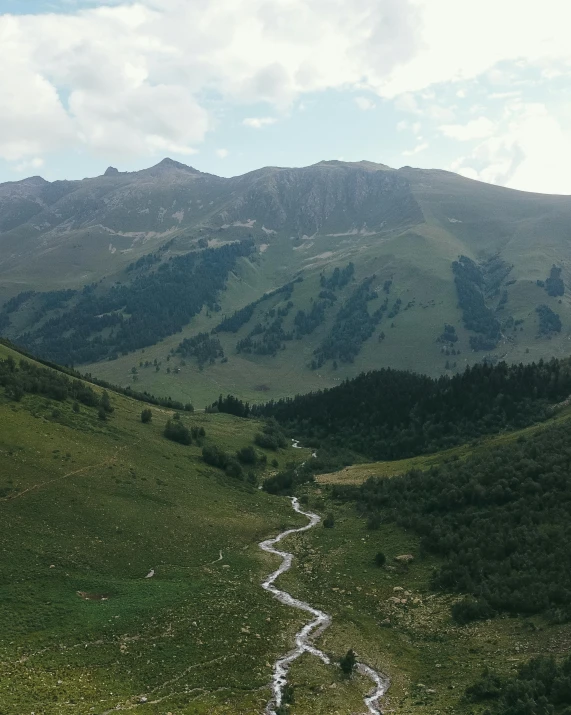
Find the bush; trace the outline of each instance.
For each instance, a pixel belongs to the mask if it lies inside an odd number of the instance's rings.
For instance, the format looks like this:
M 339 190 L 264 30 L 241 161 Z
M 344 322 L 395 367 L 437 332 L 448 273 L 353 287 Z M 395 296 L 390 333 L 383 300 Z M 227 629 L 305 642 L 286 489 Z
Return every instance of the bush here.
M 257 445 L 262 448 L 271 450 L 276 451 L 279 449 L 279 444 L 278 440 L 274 436 L 262 433 L 256 433 L 254 440 Z
M 492 617 L 495 614 L 485 599 L 479 599 L 469 596 L 453 605 L 451 610 L 452 618 L 458 623 L 462 625 L 479 620 L 485 620 Z
M 270 449 L 276 451 L 280 448 L 285 448 L 287 445 L 287 439 L 277 423 L 274 419 L 270 419 L 264 427 L 262 433 L 256 434 L 254 441 L 259 446 L 266 449 Z
M 253 446 L 250 445 L 241 449 L 237 451 L 237 457 L 240 462 L 244 464 L 254 465 L 258 462 L 258 457 L 255 450 Z
M 152 413 L 151 409 L 147 408 L 142 410 L 141 415 L 141 422 L 145 424 L 150 423 L 152 420 Z
M 98 408 L 98 418 L 102 421 L 106 421 L 107 419 L 107 413 L 105 409 L 102 406 Z
M 204 436 L 205 438 L 206 433 L 203 427 L 192 426 L 191 433 L 192 439 L 196 441 L 199 446 L 201 446 Z
M 326 517 L 323 522 L 324 529 L 325 528 L 333 528 L 334 526 L 334 518 L 333 514 L 329 513 Z
M 386 561 L 386 557 L 384 553 L 382 552 L 378 552 L 375 556 L 375 563 L 378 567 L 382 567 L 385 565 Z
M 202 454 L 204 461 L 208 464 L 222 469 L 226 468 L 229 462 L 229 457 L 224 451 L 215 445 L 211 445 L 203 447 Z
M 107 391 L 103 391 L 100 400 L 100 405 L 106 413 L 113 413 L 114 409 L 111 403 L 109 395 Z
M 381 523 L 381 515 L 377 512 L 376 512 L 369 515 L 367 522 L 367 529 L 372 530 L 379 530 Z
M 356 655 L 352 648 L 350 649 L 345 656 L 341 658 L 340 663 L 340 667 L 343 673 L 347 676 L 351 676 L 356 666 L 357 662 Z
M 241 466 L 237 460 L 233 458 L 229 458 L 225 470 L 226 474 L 231 477 L 237 479 L 243 479 L 243 471 Z
M 179 421 L 168 420 L 164 430 L 164 435 L 167 439 L 185 445 L 190 445 L 192 442 L 191 434 L 187 427 Z

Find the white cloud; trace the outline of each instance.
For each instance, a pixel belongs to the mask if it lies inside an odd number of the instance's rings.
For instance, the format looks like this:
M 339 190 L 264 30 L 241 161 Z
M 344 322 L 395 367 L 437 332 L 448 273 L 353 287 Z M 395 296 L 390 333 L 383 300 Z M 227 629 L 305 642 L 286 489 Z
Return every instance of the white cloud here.
M 277 119 L 273 117 L 251 117 L 249 118 L 245 118 L 242 123 L 245 126 L 252 128 L 259 129 L 265 126 L 269 126 L 276 123 Z
M 224 148 L 220 148 L 215 151 L 218 158 L 225 159 L 229 154 L 228 150 Z
M 426 150 L 430 145 L 426 142 L 422 142 L 418 144 L 412 149 L 401 152 L 403 156 L 411 156 L 416 155 Z
M 89 8 L 73 2 L 67 11 L 56 14 L 0 15 L 0 61 L 3 68 L 0 91 L 0 157 L 14 161 L 62 147 L 85 146 L 94 153 L 139 155 L 162 151 L 190 153 L 213 126 L 202 98 L 213 93 L 228 103 L 269 103 L 279 111 L 288 110 L 299 96 L 332 88 L 358 87 L 369 82 L 367 76 L 383 76 L 414 52 L 417 20 L 411 10 L 413 0 L 342 0 L 332 5 L 322 0 L 217 0 L 140 0 L 134 3 L 116 1 Z M 245 124 L 258 128 L 276 120 L 269 117 L 253 117 Z
M 472 120 L 464 124 L 450 125 L 444 125 L 440 127 L 440 131 L 446 136 L 459 141 L 467 141 L 489 137 L 494 133 L 495 125 L 492 121 L 485 117 L 479 117 L 478 119 Z
M 415 5 L 421 19 L 420 41 L 414 54 L 404 65 L 393 68 L 385 76 L 374 79 L 375 85 L 385 96 L 397 96 L 404 92 L 415 92 L 444 82 L 459 81 L 463 82 L 483 75 L 500 63 L 519 62 L 523 66 L 560 63 L 567 74 L 571 65 L 571 51 L 567 30 L 571 21 L 571 5 L 565 0 L 544 0 L 539 11 L 537 4 L 531 2 L 523 3 L 519 0 L 481 0 L 477 3 L 459 2 L 455 0 L 417 0 Z M 500 81 L 505 82 L 505 74 Z
M 25 160 L 18 164 L 13 167 L 16 172 L 22 174 L 27 173 L 31 170 L 37 170 L 44 166 L 44 161 L 41 157 L 36 157 L 29 160 Z
M 407 121 L 406 120 L 402 120 L 397 123 L 396 127 L 399 132 L 405 131 L 408 127 L 409 126 Z
M 467 177 L 528 191 L 571 194 L 571 178 L 568 168 L 571 163 L 571 137 L 559 120 L 550 113 L 544 104 L 515 102 L 506 108 L 506 120 L 495 135 L 478 144 L 469 156 L 460 158 L 450 167 Z
M 362 96 L 354 97 L 354 101 L 360 110 L 364 111 L 368 111 L 372 110 L 376 108 L 376 104 L 371 99 Z
M 0 15 L 0 158 L 19 164 L 65 148 L 82 149 L 101 155 L 191 154 L 215 125 L 209 109 L 211 100 L 257 115 L 244 120 L 244 125 L 259 129 L 276 121 L 310 94 L 334 89 L 360 94 L 353 99 L 362 110 L 373 108 L 374 94 L 393 101 L 396 109 L 423 121 L 422 135 L 431 137 L 432 122 L 442 126 L 440 140 L 483 141 L 479 156 L 469 156 L 461 168 L 498 180 L 531 182 L 531 166 L 560 166 L 565 155 L 549 137 L 533 139 L 526 126 L 552 130 L 564 146 L 571 131 L 571 118 L 550 106 L 546 116 L 516 117 L 517 142 L 497 123 L 511 118 L 494 116 L 489 99 L 510 101 L 509 93 L 563 80 L 571 74 L 571 49 L 567 29 L 571 20 L 571 5 L 565 0 L 544 0 L 541 7 L 518 0 L 481 0 L 477 3 L 439 0 L 224 0 L 101 0 L 100 5 L 69 1 L 69 11 L 56 14 Z M 452 103 L 458 98 L 479 108 L 465 124 L 465 111 Z M 494 85 L 491 96 L 471 98 L 482 84 Z M 411 129 L 416 137 L 421 130 L 399 121 L 397 130 Z M 423 142 L 406 154 L 427 150 Z M 519 159 L 515 146 L 520 147 L 526 159 Z M 545 156 L 534 148 L 540 140 Z

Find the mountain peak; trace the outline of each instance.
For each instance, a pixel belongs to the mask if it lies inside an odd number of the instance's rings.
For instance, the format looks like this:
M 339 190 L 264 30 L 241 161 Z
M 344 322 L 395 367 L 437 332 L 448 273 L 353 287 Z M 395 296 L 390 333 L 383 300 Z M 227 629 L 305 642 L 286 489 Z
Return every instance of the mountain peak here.
M 194 172 L 198 171 L 192 167 L 172 159 L 168 157 L 166 157 L 156 165 L 150 168 L 154 169 L 169 170 L 176 169 Z
M 119 172 L 117 168 L 110 166 L 105 170 L 104 176 L 115 176 L 119 174 Z
M 331 167 L 344 167 L 355 168 L 370 171 L 390 171 L 393 169 L 387 165 L 366 160 L 354 162 L 339 160 L 322 160 L 314 166 Z
M 166 157 L 157 164 L 149 168 L 136 173 L 142 176 L 151 176 L 156 177 L 171 174 L 173 177 L 177 175 L 179 176 L 183 173 L 188 176 L 189 175 L 200 176 L 201 172 L 192 167 L 167 157 Z

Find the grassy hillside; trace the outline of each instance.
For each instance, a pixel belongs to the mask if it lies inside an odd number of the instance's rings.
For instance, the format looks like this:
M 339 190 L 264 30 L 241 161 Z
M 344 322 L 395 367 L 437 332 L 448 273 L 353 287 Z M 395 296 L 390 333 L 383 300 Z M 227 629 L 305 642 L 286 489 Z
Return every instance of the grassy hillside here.
M 220 312 L 206 306 L 177 332 L 143 348 L 84 366 L 90 371 L 122 386 L 133 380 L 132 368 L 147 360 L 163 364 L 158 372 L 153 368 L 138 371 L 138 386 L 156 394 L 189 396 L 200 407 L 228 391 L 252 402 L 327 387 L 367 369 L 392 365 L 433 375 L 458 370 L 485 358 L 517 362 L 567 354 L 571 326 L 571 268 L 568 257 L 569 198 L 522 193 L 476 182 L 446 172 L 331 162 L 301 169 L 267 169 L 227 181 L 167 162 L 145 172 L 103 177 L 60 187 L 61 196 L 49 185 L 27 186 L 28 190 L 58 201 L 17 227 L 0 229 L 2 303 L 25 290 L 77 289 L 101 280 L 93 294 L 103 299 L 118 281 L 127 287 L 138 274 L 126 271 L 130 263 L 160 251 L 162 264 L 207 244 L 212 249 L 232 240 L 254 240 L 255 253 L 238 260 L 216 300 Z M 300 275 L 305 278 L 292 295 L 293 308 L 284 320 L 285 333 L 292 330 L 297 311 L 310 311 L 319 299 L 320 274 L 351 263 L 355 265 L 354 282 L 337 292 L 337 301 L 326 310 L 323 322 L 312 332 L 286 341 L 275 355 L 237 353 L 236 344 L 250 334 L 268 306 L 262 305 L 237 333 L 218 335 L 227 361 L 198 366 L 194 360 L 175 360 L 176 369 L 167 374 L 167 359 L 183 339 L 214 329 L 221 319 Z M 361 281 L 372 276 L 380 299 L 366 305 L 371 316 L 388 294 L 389 307 L 351 362 L 327 359 L 312 370 L 315 354 L 334 329 L 337 316 Z M 471 341 L 477 334 L 465 325 L 466 315 L 455 286 L 452 265 L 463 254 L 483 271 L 482 299 L 486 312 L 499 323 L 500 336 L 492 347 L 473 352 Z M 37 295 L 0 320 L 1 332 L 42 353 L 42 337 L 34 334 L 49 319 L 57 320 L 77 305 L 78 294 L 63 305 L 46 311 Z M 0 218 L 27 188 L 19 185 L 5 185 L 0 192 Z M 561 321 L 560 329 L 543 329 L 537 309 L 546 305 Z M 564 293 L 551 296 L 544 285 L 554 265 L 560 272 Z M 446 323 L 454 328 L 457 340 L 453 345 L 440 341 Z M 86 207 L 86 197 L 91 192 L 102 200 Z M 109 339 L 108 329 L 89 338 Z M 386 281 L 392 281 L 389 294 L 383 292 Z M 389 318 L 398 300 L 400 309 Z M 494 274 L 490 261 L 501 270 Z
M 256 546 L 263 537 L 306 521 L 292 512 L 289 503 L 205 465 L 196 444 L 186 447 L 166 440 L 161 433 L 170 412 L 153 406 L 151 424 L 141 424 L 142 403 L 110 392 L 113 411 L 104 422 L 93 409 L 28 394 L 19 401 L 9 400 L 0 392 L 0 606 L 3 628 L 0 637 L 0 694 L 6 715 L 110 712 L 135 709 L 157 715 L 215 713 L 259 715 L 268 700 L 272 661 L 291 647 L 293 634 L 305 620 L 295 611 L 280 605 L 259 587 L 261 581 L 277 564 Z M 463 689 L 475 681 L 485 665 L 506 674 L 534 654 L 566 654 L 571 642 L 570 624 L 551 625 L 541 617 L 501 618 L 460 627 L 450 617 L 450 605 L 459 597 L 431 591 L 430 580 L 439 558 L 421 554 L 417 537 L 392 523 L 382 524 L 377 532 L 368 530 L 352 505 L 333 502 L 325 485 L 306 487 L 308 505 L 321 513 L 333 513 L 335 528 L 314 530 L 288 539 L 287 546 L 297 557 L 292 570 L 280 578 L 280 587 L 333 614 L 333 623 L 318 643 L 335 661 L 352 646 L 363 660 L 391 676 L 392 684 L 384 709 L 410 714 L 475 713 L 481 709 L 463 700 Z M 346 681 L 338 669 L 304 655 L 290 671 L 295 697 L 291 715 L 359 712 L 370 683 L 359 677 Z M 230 452 L 249 444 L 260 427 L 256 421 L 201 413 L 181 416 L 186 425 L 206 428 L 205 444 L 217 444 Z M 445 461 L 534 433 L 533 428 L 433 457 Z M 291 459 L 307 459 L 308 451 L 267 452 L 283 468 Z M 547 423 L 568 424 L 570 414 L 563 409 Z M 387 555 L 386 569 L 375 567 L 374 556 L 380 549 Z M 393 560 L 402 553 L 415 558 L 407 568 Z M 0 345 L 0 360 L 20 355 Z M 404 463 L 388 463 L 384 474 L 403 469 Z
M 288 639 L 299 617 L 275 605 L 259 587 L 261 578 L 274 564 L 257 549 L 259 539 L 296 520 L 283 500 L 275 499 L 204 464 L 198 446 L 185 447 L 166 440 L 161 432 L 170 413 L 154 407 L 152 424 L 141 424 L 140 413 L 145 405 L 114 394 L 111 398 L 114 411 L 105 423 L 99 420 L 95 409 L 81 406 L 79 414 L 66 404 L 26 394 L 19 403 L 0 397 L 0 512 L 0 598 L 3 628 L 0 640 L 0 688 L 3 712 L 15 715 L 33 711 L 56 715 L 69 709 L 79 713 L 104 712 L 119 706 L 128 709 L 148 697 L 147 711 L 155 713 L 259 712 L 271 671 L 267 663 L 288 647 Z M 195 415 L 182 420 L 206 428 L 206 444 L 217 444 L 230 451 L 251 443 L 258 426 L 223 415 Z M 0 360 L 12 352 L 0 346 Z M 286 451 L 277 460 L 291 459 Z

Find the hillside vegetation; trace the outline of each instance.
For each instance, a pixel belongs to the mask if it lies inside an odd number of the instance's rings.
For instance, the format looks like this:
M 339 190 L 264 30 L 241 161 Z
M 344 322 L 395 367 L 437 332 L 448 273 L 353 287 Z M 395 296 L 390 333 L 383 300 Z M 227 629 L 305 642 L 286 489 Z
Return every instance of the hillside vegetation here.
M 251 445 L 259 426 L 224 415 L 177 414 L 177 422 L 190 430 L 190 446 L 167 440 L 162 432 L 174 412 L 130 399 L 36 364 L 0 344 L 0 605 L 0 688 L 3 712 L 12 715 L 35 711 L 55 715 L 67 710 L 83 713 L 128 709 L 148 700 L 147 712 L 207 713 L 258 712 L 264 702 L 271 671 L 266 663 L 288 648 L 289 635 L 299 619 L 271 602 L 258 585 L 271 566 L 260 554 L 256 541 L 277 530 L 284 520 L 295 521 L 286 503 L 269 498 L 249 483 L 246 472 L 229 475 L 203 461 L 202 450 L 211 444 L 231 455 Z M 285 451 L 270 456 L 282 462 L 290 458 Z M 260 467 L 249 465 L 257 480 Z M 150 411 L 150 419 L 142 420 L 142 411 Z
M 335 388 L 254 407 L 254 414 L 274 418 L 298 436 L 303 436 L 310 445 L 346 448 L 372 459 L 398 459 L 441 450 L 496 432 L 521 428 L 544 419 L 550 414 L 553 405 L 568 398 L 571 393 L 571 370 L 568 361 L 551 360 L 528 365 L 477 365 L 454 376 L 435 379 L 407 372 L 388 369 L 364 374 Z
M 255 485 L 276 473 L 305 472 L 298 462 L 327 464 L 327 450 L 312 460 L 309 450 L 290 450 L 277 422 L 226 415 L 175 411 L 97 386 L 0 345 L 0 506 L 3 528 L 0 537 L 0 615 L 5 626 L 0 637 L 0 692 L 7 715 L 36 712 L 55 715 L 69 709 L 79 713 L 140 709 L 156 714 L 259 714 L 267 704 L 273 660 L 288 651 L 305 617 L 269 598 L 259 585 L 276 564 L 256 546 L 262 538 L 306 521 L 292 512 L 287 501 L 259 490 Z M 358 711 L 371 684 L 361 677 L 345 678 L 338 661 L 352 647 L 364 661 L 392 678 L 385 708 L 409 714 L 501 712 L 515 691 L 533 700 L 526 710 L 513 709 L 512 715 L 544 715 L 538 693 L 544 693 L 559 714 L 565 704 L 566 655 L 571 641 L 566 574 L 568 438 L 569 418 L 565 409 L 550 418 L 544 408 L 555 397 L 546 386 L 564 382 L 564 366 L 535 366 L 538 411 L 528 410 L 526 420 L 547 419 L 540 425 L 509 433 L 509 439 L 485 436 L 473 453 L 459 445 L 457 462 L 450 451 L 435 455 L 438 465 L 390 479 L 374 478 L 358 489 L 307 483 L 293 485 L 303 502 L 324 515 L 327 526 L 287 539 L 296 557 L 293 569 L 279 578 L 280 587 L 333 615 L 333 622 L 318 643 L 332 659 L 331 667 L 304 655 L 290 671 L 291 715 Z M 500 366 L 481 375 L 508 384 L 510 371 Z M 221 399 L 218 405 L 240 412 L 239 400 Z M 548 654 L 555 659 L 529 663 L 531 658 Z
M 524 362 L 566 354 L 571 316 L 567 230 L 571 216 L 570 198 L 522 193 L 474 182 L 447 172 L 404 168 L 397 170 L 370 163 L 325 162 L 299 169 L 266 168 L 232 180 L 208 175 L 167 159 L 149 170 L 130 173 L 115 172 L 78 182 L 46 182 L 38 178 L 0 185 L 0 333 L 41 355 L 76 365 L 122 387 L 136 381 L 140 390 L 206 405 L 227 391 L 251 402 L 329 387 L 369 369 L 397 367 L 435 376 L 453 373 L 482 360 Z

